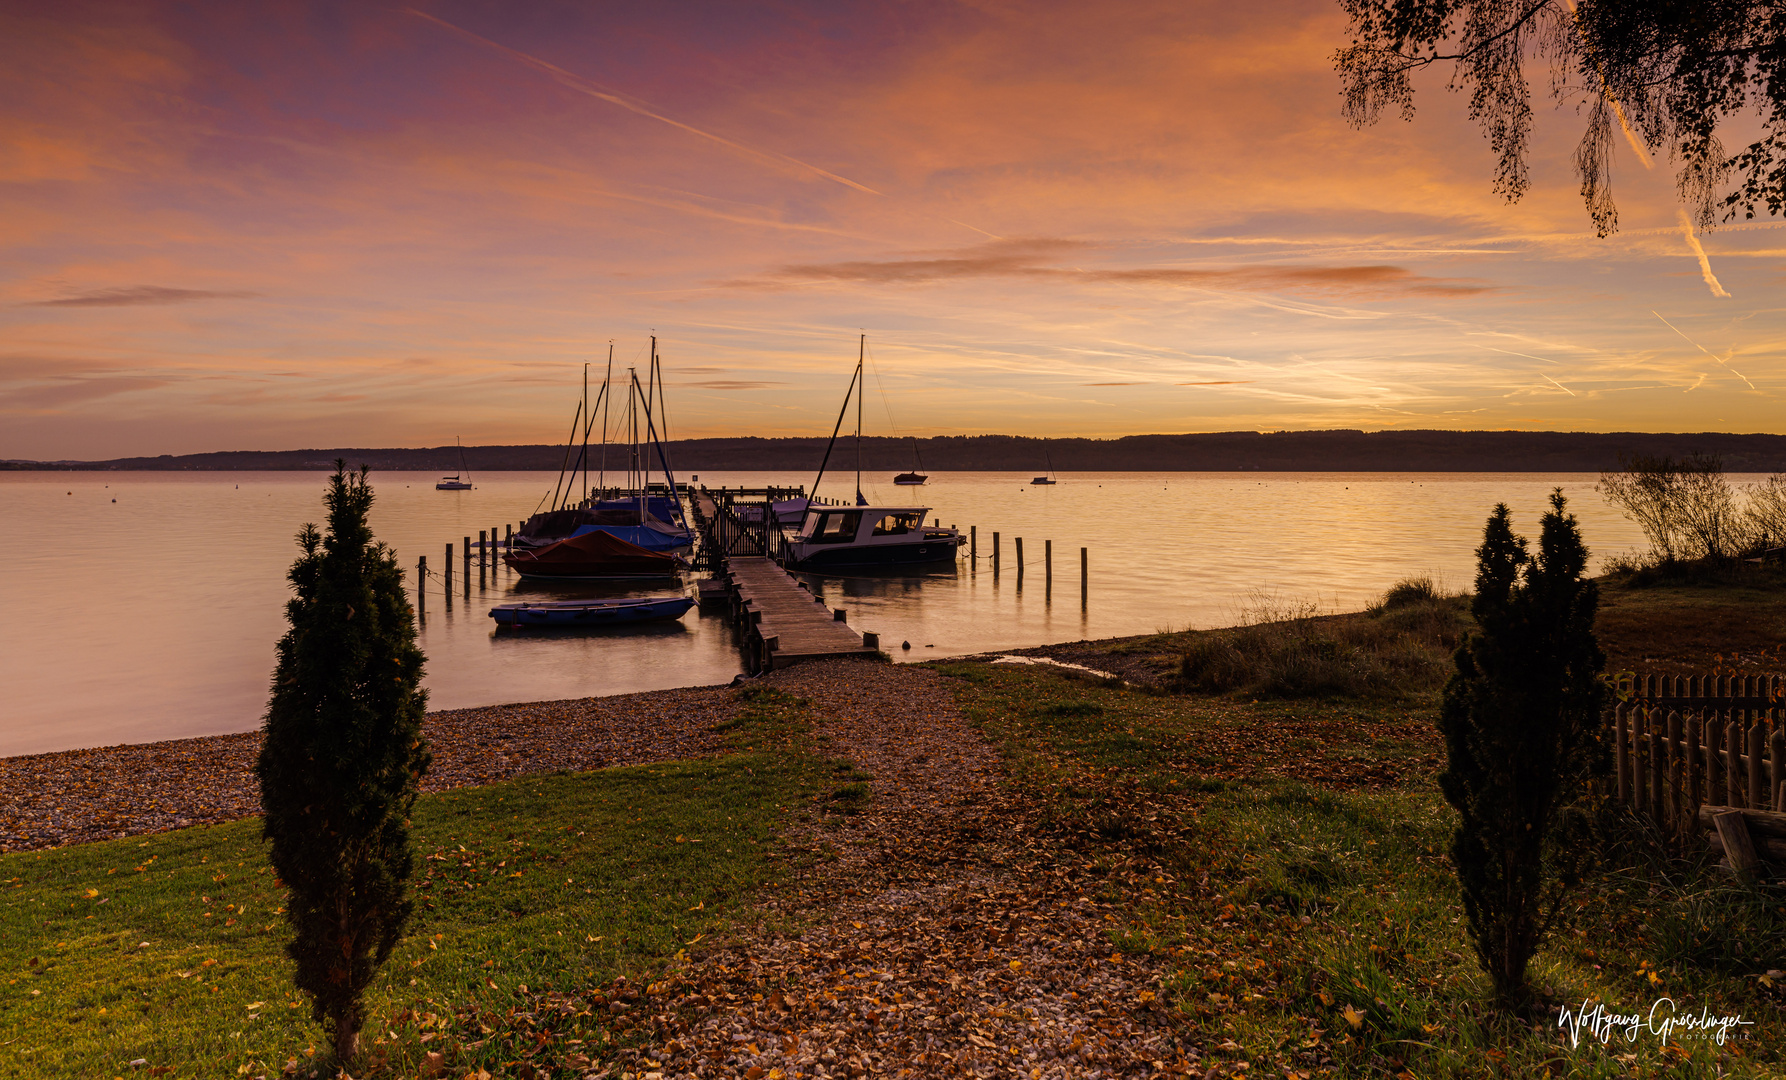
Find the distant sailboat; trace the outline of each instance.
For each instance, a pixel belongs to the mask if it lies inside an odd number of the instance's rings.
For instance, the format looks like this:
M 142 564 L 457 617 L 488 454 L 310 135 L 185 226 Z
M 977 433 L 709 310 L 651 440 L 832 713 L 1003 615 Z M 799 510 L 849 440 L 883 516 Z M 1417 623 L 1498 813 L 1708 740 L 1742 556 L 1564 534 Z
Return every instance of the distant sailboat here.
M 455 441 L 461 460 L 461 474 L 457 474 L 443 477 L 436 485 L 436 490 L 471 490 L 473 486 L 468 468 L 467 468 L 460 439 L 456 436 Z
M 1035 476 L 1030 482 L 1031 485 L 1053 485 L 1057 484 L 1057 480 L 1053 478 L 1054 471 L 1052 465 L 1051 459 L 1045 450 L 1045 459 L 1048 463 L 1048 475 Z
M 893 484 L 901 486 L 922 486 L 928 481 L 928 475 L 914 470 L 898 474 L 894 477 Z M 919 470 L 923 467 L 915 438 L 912 438 L 912 444 L 914 460 Z

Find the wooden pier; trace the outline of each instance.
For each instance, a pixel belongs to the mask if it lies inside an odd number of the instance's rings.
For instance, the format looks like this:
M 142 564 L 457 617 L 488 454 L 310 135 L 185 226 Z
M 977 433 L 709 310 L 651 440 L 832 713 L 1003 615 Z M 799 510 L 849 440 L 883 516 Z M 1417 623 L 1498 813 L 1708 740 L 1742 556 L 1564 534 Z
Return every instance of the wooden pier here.
M 753 672 L 771 670 L 805 659 L 876 655 L 879 651 L 878 635 L 853 632 L 842 618 L 842 610 L 833 611 L 774 559 L 784 544 L 766 497 L 763 502 L 764 520 L 756 522 L 741 521 L 730 502 L 722 505 L 703 489 L 691 498 L 704 546 L 739 628 L 746 667 Z

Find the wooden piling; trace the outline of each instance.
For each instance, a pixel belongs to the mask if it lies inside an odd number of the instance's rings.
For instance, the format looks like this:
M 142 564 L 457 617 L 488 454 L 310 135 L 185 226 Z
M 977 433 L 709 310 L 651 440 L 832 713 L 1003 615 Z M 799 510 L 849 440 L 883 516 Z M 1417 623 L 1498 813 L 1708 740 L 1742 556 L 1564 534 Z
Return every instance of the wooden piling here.
M 970 524 L 970 569 L 977 568 L 977 526 Z
M 470 535 L 462 537 L 464 547 L 463 554 L 463 565 L 465 580 L 464 587 L 465 593 L 468 599 L 471 591 L 470 573 L 472 552 Z
M 1044 550 L 1045 582 L 1045 598 L 1051 598 L 1052 584 L 1052 539 L 1046 539 Z
M 446 592 L 450 598 L 453 584 L 453 545 L 449 543 L 445 545 L 444 568 L 444 577 Z
M 996 531 L 993 533 L 992 556 L 992 568 L 996 578 L 1000 568 L 1000 533 Z
M 488 535 L 486 531 L 480 529 L 479 540 L 478 563 L 480 588 L 485 584 L 487 569 L 486 556 L 488 548 Z
M 1017 536 L 1014 540 L 1015 544 L 1016 572 L 1017 571 L 1018 588 L 1021 588 L 1024 570 L 1024 565 L 1022 545 L 1022 538 Z
M 426 555 L 419 557 L 417 568 L 417 587 L 416 591 L 417 599 L 416 605 L 418 620 L 425 619 L 425 604 L 427 573 Z
M 1087 548 L 1081 547 L 1081 590 L 1082 610 L 1086 609 L 1088 597 L 1088 563 Z

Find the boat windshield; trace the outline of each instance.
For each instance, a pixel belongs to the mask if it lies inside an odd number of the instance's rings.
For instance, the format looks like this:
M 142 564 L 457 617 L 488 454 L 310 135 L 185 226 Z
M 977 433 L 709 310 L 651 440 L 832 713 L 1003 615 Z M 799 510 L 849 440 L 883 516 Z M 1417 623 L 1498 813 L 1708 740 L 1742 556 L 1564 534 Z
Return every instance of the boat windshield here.
M 860 526 L 862 515 L 860 511 L 836 511 L 809 514 L 806 532 L 809 543 L 847 543 L 855 539 Z
M 921 523 L 919 516 L 914 514 L 900 514 L 883 516 L 875 525 L 873 532 L 874 536 L 895 535 L 904 535 L 919 527 Z

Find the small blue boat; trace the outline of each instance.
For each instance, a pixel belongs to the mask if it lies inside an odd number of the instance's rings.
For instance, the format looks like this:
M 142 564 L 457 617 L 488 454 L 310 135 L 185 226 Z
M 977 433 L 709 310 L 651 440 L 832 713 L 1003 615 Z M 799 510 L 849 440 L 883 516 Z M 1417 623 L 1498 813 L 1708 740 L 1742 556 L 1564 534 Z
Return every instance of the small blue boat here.
M 688 596 L 638 598 L 596 599 L 506 604 L 492 608 L 488 614 L 500 625 L 555 627 L 591 627 L 679 619 L 696 603 Z

